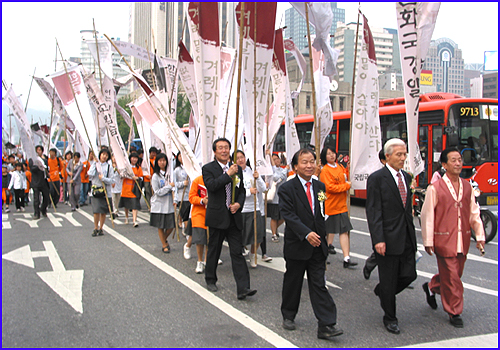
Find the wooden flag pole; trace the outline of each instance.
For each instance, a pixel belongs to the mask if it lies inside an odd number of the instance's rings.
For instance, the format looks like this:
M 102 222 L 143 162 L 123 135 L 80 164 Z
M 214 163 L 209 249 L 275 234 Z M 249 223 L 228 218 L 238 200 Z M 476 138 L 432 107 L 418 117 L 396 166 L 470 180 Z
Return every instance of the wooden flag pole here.
M 320 140 L 320 125 L 318 125 L 318 119 L 316 113 L 317 113 L 316 108 L 316 98 L 314 76 L 314 72 L 312 52 L 312 48 L 310 31 L 309 16 L 309 11 L 308 2 L 305 2 L 305 6 L 306 22 L 308 42 L 309 52 L 309 56 L 310 70 L 311 80 L 312 100 L 315 134 L 315 147 L 316 159 L 318 166 L 320 163 L 320 147 L 321 149 Z
M 239 114 L 240 100 L 241 78 L 242 59 L 243 43 L 243 30 L 244 18 L 245 2 L 241 2 L 241 6 L 239 35 L 239 39 L 238 66 L 237 94 L 236 109 L 235 135 L 235 150 L 233 156 L 233 162 L 236 163 L 237 152 L 236 151 L 238 143 Z M 231 203 L 234 204 L 235 196 L 236 180 L 237 176 L 234 176 L 232 186 L 232 199 Z
M 257 126 L 256 128 L 257 120 L 257 102 L 256 79 L 257 70 L 256 67 L 256 58 L 257 36 L 257 1 L 254 4 L 254 77 L 253 81 L 254 89 L 254 123 L 253 128 L 254 138 L 253 142 L 254 160 L 254 173 L 257 169 L 257 150 Z M 257 194 L 255 193 L 253 194 L 254 204 L 254 220 L 253 224 L 254 230 L 254 261 L 257 265 L 257 249 L 258 245 L 257 240 Z M 257 189 L 257 180 L 258 179 L 254 178 L 254 188 Z
M 227 106 L 226 111 L 225 121 L 224 125 L 223 136 L 225 139 L 227 123 L 229 110 L 230 102 L 232 94 L 232 89 L 234 78 L 235 69 L 234 68 L 231 77 L 230 91 L 229 93 Z M 236 53 L 235 60 L 237 59 L 238 53 Z
M 53 94 L 52 98 L 51 109 L 51 116 L 49 128 L 49 142 L 47 148 L 48 150 L 50 147 L 51 138 L 52 132 L 52 128 L 54 113 L 54 103 L 56 91 L 54 87 L 52 93 Z M 54 65 L 54 72 L 56 71 L 57 65 L 57 48 L 56 46 L 56 51 Z M 64 116 L 60 116 L 63 118 L 64 118 Z

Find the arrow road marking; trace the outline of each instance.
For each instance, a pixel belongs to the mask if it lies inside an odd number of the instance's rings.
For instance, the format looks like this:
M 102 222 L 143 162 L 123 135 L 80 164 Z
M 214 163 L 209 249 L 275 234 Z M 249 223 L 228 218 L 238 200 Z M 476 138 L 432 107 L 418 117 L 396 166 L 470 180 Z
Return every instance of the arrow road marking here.
M 22 247 L 5 254 L 2 255 L 2 258 L 13 262 L 19 264 L 32 268 L 34 268 L 34 263 L 32 253 L 29 245 L 27 245 Z
M 12 228 L 10 223 L 9 220 L 8 222 L 9 218 L 8 214 L 2 214 L 2 229 L 10 229 Z

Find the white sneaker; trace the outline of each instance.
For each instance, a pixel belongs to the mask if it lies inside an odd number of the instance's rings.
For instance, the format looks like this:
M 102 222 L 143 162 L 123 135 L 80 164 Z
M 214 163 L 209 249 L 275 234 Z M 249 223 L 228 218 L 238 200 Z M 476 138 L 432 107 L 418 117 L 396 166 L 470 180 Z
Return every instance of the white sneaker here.
M 223 263 L 224 262 L 220 259 L 218 259 L 218 265 L 222 265 Z
M 246 248 L 245 246 L 243 249 L 242 255 L 244 256 L 248 256 L 249 252 Z
M 272 260 L 272 258 L 267 256 L 267 255 L 264 254 L 262 257 L 262 261 L 267 262 L 273 261 Z
M 10 211 L 9 207 L 8 209 L 7 207 L 5 210 L 6 213 L 9 213 Z
M 255 262 L 255 254 L 250 253 L 249 255 L 250 261 L 250 265 L 252 268 L 256 268 L 257 266 L 257 264 Z
M 199 274 L 203 273 L 204 269 L 204 265 L 202 261 L 198 261 L 197 264 L 195 271 L 198 275 Z
M 189 260 L 191 257 L 190 247 L 187 247 L 187 243 L 185 243 L 184 246 L 184 258 L 187 260 Z
M 24 212 L 26 210 L 24 209 L 26 208 L 22 207 L 20 208 L 21 212 Z
M 16 209 L 16 212 L 20 212 L 20 209 Z

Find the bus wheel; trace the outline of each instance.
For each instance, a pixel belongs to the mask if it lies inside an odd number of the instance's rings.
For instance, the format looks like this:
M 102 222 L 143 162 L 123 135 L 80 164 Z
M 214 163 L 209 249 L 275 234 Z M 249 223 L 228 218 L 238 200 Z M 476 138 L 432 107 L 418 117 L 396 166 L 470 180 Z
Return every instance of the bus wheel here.
M 483 223 L 483 225 L 485 233 L 485 242 L 487 243 L 491 241 L 496 235 L 497 231 L 497 220 L 495 216 L 490 210 L 486 209 L 481 209 L 480 216 Z M 476 241 L 476 237 L 474 232 L 472 229 L 472 238 Z

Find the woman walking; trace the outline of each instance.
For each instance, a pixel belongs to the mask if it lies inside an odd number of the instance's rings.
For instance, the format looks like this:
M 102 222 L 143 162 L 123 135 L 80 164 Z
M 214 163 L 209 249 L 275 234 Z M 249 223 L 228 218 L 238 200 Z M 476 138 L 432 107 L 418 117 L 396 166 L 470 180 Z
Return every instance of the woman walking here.
M 178 215 L 179 225 L 186 229 L 191 207 L 189 199 L 190 180 L 183 166 L 182 154 L 179 151 L 176 157 L 176 162 L 174 172 L 174 177 L 173 181 L 175 184 L 175 199 L 174 204 L 179 210 Z M 184 259 L 190 259 L 191 257 L 190 249 L 192 242 L 192 236 L 187 234 L 187 241 L 183 248 Z
M 131 153 L 129 156 L 129 160 L 131 164 L 134 175 L 130 178 L 123 178 L 122 187 L 122 191 L 120 200 L 119 205 L 120 208 L 124 207 L 125 215 L 125 224 L 128 224 L 129 210 L 132 210 L 133 227 L 138 227 L 137 218 L 138 211 L 141 210 L 140 200 L 141 198 L 141 191 L 137 184 L 137 180 L 142 180 L 143 176 L 143 172 L 138 162 L 139 158 L 138 153 Z
M 113 182 L 113 170 L 108 161 L 110 157 L 110 152 L 106 149 L 102 149 L 99 153 L 98 160 L 93 163 L 88 171 L 89 180 L 93 183 L 91 188 L 92 198 L 91 203 L 94 216 L 94 230 L 92 234 L 93 237 L 103 235 L 102 229 L 108 212 L 112 211 L 111 189 L 111 185 Z
M 150 225 L 158 228 L 159 237 L 162 244 L 162 251 L 165 253 L 170 253 L 170 247 L 168 242 L 168 238 L 175 226 L 175 220 L 173 200 L 172 191 L 175 186 L 174 182 L 170 182 L 170 176 L 167 172 L 168 163 L 167 156 L 163 153 L 161 153 L 156 156 L 153 176 L 151 179 L 151 185 L 154 193 L 151 199 L 151 204 Z
M 66 169 L 67 175 L 67 181 L 68 189 L 69 201 L 71 205 L 71 211 L 75 211 L 79 207 L 78 202 L 80 197 L 81 177 L 81 172 L 83 168 L 83 165 L 80 161 L 80 152 L 75 152 L 72 159 L 67 160 L 67 165 Z

